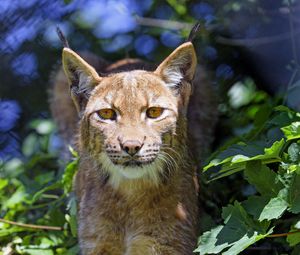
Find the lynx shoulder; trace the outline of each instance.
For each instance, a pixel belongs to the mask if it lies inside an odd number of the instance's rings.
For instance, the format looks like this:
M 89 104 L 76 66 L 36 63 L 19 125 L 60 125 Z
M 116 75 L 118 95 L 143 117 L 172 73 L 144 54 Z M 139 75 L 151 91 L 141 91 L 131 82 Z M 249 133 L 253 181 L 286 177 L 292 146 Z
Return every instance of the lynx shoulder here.
M 65 141 L 74 143 L 80 155 L 80 166 L 75 182 L 75 191 L 79 205 L 78 220 L 79 226 L 78 235 L 82 254 L 139 255 L 191 255 L 196 244 L 198 217 L 196 186 L 194 181 L 195 167 L 188 151 L 191 145 L 198 155 L 203 155 L 211 140 L 216 117 L 216 113 L 213 93 L 197 65 L 196 55 L 192 43 L 188 42 L 179 46 L 157 68 L 135 59 L 125 59 L 111 65 L 103 60 L 87 55 L 80 56 L 69 48 L 63 49 L 63 62 L 64 74 L 61 69 L 55 77 L 52 95 L 51 108 Z M 187 128 L 187 116 L 191 125 Z M 192 141 L 192 145 L 188 141 L 188 134 Z

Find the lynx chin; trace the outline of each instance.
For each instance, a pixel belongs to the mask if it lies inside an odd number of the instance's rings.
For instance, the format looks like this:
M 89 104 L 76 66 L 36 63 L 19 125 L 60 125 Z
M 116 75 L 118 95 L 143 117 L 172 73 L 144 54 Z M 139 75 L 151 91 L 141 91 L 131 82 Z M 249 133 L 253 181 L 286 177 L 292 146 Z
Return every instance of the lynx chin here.
M 136 59 L 124 59 L 112 64 L 89 53 L 78 54 L 66 46 L 63 50 L 63 68 L 56 72 L 53 81 L 51 104 L 52 113 L 58 125 L 60 132 L 66 143 L 72 143 L 78 151 L 80 156 L 79 170 L 75 179 L 75 192 L 78 203 L 78 232 L 81 254 L 86 255 L 192 255 L 196 245 L 198 220 L 201 220 L 198 212 L 197 185 L 195 178 L 196 163 L 207 149 L 211 139 L 216 116 L 212 91 L 197 63 L 194 47 L 190 41 L 179 46 L 160 64 L 156 67 Z M 196 157 L 192 160 L 189 151 L 192 147 Z M 187 118 L 190 125 L 187 129 Z

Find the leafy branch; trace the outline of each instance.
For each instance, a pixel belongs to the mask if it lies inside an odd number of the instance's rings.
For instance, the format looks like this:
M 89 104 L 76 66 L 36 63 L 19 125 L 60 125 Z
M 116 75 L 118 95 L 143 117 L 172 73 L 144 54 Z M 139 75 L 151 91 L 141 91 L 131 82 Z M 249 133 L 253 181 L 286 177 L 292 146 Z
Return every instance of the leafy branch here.
M 239 253 L 261 240 L 268 238 L 279 238 L 286 237 L 286 241 L 291 247 L 300 244 L 300 224 L 299 220 L 300 204 L 300 114 L 284 106 L 277 106 L 265 123 L 261 123 L 265 128 L 261 129 L 257 139 L 250 142 L 242 138 L 243 142 L 239 142 L 221 150 L 208 165 L 204 167 L 204 171 L 208 173 L 213 169 L 217 172 L 211 176 L 212 180 L 220 179 L 238 172 L 243 171 L 243 175 L 248 184 L 256 190 L 256 194 L 251 195 L 245 200 L 241 202 L 236 201 L 232 204 L 228 205 L 222 209 L 222 218 L 224 223 L 213 228 L 202 235 L 199 240 L 199 247 L 195 250 L 202 255 L 220 253 L 227 255 L 234 255 Z M 282 233 L 272 234 L 277 222 L 287 213 L 295 215 L 289 226 L 285 222 L 285 226 L 291 230 Z M 276 130 L 277 136 L 273 136 L 271 141 L 264 136 L 269 130 Z

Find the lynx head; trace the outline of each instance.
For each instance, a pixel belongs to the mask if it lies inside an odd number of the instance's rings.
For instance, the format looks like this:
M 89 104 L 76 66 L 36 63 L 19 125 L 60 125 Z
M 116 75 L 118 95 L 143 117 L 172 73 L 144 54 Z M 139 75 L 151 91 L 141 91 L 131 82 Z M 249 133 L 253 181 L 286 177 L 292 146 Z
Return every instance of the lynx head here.
M 192 43 L 188 42 L 181 45 L 162 62 L 154 72 L 138 70 L 117 73 L 102 77 L 87 63 L 78 55 L 67 47 L 63 49 L 63 65 L 70 85 L 71 95 L 79 114 L 81 122 L 80 133 L 80 151 L 102 166 L 101 167 L 116 183 L 125 179 L 148 179 L 157 184 L 162 176 L 175 165 L 174 158 L 181 153 L 178 149 L 178 135 L 184 135 L 184 128 L 178 128 L 180 122 L 184 121 L 186 111 L 191 90 L 191 83 L 194 75 L 197 59 Z

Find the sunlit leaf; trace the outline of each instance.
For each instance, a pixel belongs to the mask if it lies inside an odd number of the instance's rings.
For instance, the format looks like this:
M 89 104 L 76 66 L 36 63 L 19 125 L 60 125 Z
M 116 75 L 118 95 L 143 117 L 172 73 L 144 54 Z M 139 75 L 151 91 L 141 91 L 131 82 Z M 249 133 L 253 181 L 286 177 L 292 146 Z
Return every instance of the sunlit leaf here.
M 287 126 L 280 129 L 283 131 L 283 132 L 285 136 L 288 140 L 299 139 L 300 137 L 300 121 L 296 122 L 294 122 Z
M 234 205 L 229 205 L 222 210 L 222 217 L 224 220 L 224 225 L 219 226 L 215 228 L 210 231 L 206 232 L 200 237 L 199 242 L 199 247 L 195 250 L 202 255 L 209 254 L 220 254 L 223 250 L 222 254 L 233 255 L 237 254 L 252 244 L 263 238 L 273 231 L 271 229 L 268 233 L 267 228 L 268 226 L 263 223 L 253 220 L 250 216 L 245 210 L 240 203 L 236 202 L 235 201 Z M 227 248 L 230 248 L 225 251 L 223 251 Z
M 260 222 L 261 221 L 266 220 L 270 220 L 279 218 L 287 208 L 288 207 L 288 203 L 283 199 L 279 197 L 273 197 L 275 198 L 271 198 L 270 200 L 263 209 L 259 217 Z
M 9 199 L 3 202 L 2 207 L 4 209 L 13 208 L 20 204 L 22 202 L 26 201 L 26 198 L 28 198 L 28 194 L 25 192 L 24 187 L 19 187 L 12 195 Z
M 35 120 L 31 122 L 30 126 L 35 129 L 37 133 L 41 135 L 45 135 L 49 134 L 54 131 L 55 127 L 53 121 L 44 119 L 38 119 L 40 120 Z
M 38 249 L 23 249 L 22 252 L 23 252 L 30 255 L 54 255 L 54 254 L 53 250 L 49 249 L 40 249 L 36 248 Z
M 78 169 L 78 159 L 76 160 L 71 162 L 66 166 L 62 179 L 62 183 L 64 187 L 65 193 L 69 193 L 71 191 L 73 182 L 74 175 L 75 175 Z
M 199 245 L 195 252 L 199 252 L 204 255 L 207 254 L 218 254 L 229 245 L 225 243 L 221 244 L 217 244 L 218 240 L 217 237 L 224 226 L 217 226 L 211 230 L 204 233 L 199 239 L 198 245 Z
M 244 144 L 232 146 L 220 154 L 217 158 L 212 161 L 206 166 L 204 167 L 204 171 L 205 171 L 214 166 L 222 165 L 221 171 L 227 171 L 235 169 L 236 167 L 244 169 L 248 161 L 262 160 L 263 163 L 269 163 L 282 161 L 279 155 L 284 144 L 284 139 L 274 142 L 271 147 L 265 148 L 262 147 L 257 144 L 247 145 Z M 241 163 L 245 163 L 245 165 L 241 165 Z
M 8 185 L 8 180 L 6 179 L 1 179 L 0 177 L 0 190 L 4 188 Z
M 289 157 L 292 162 L 296 162 L 299 161 L 300 157 L 300 148 L 299 144 L 295 143 L 293 143 L 289 146 L 288 151 L 288 153 Z

